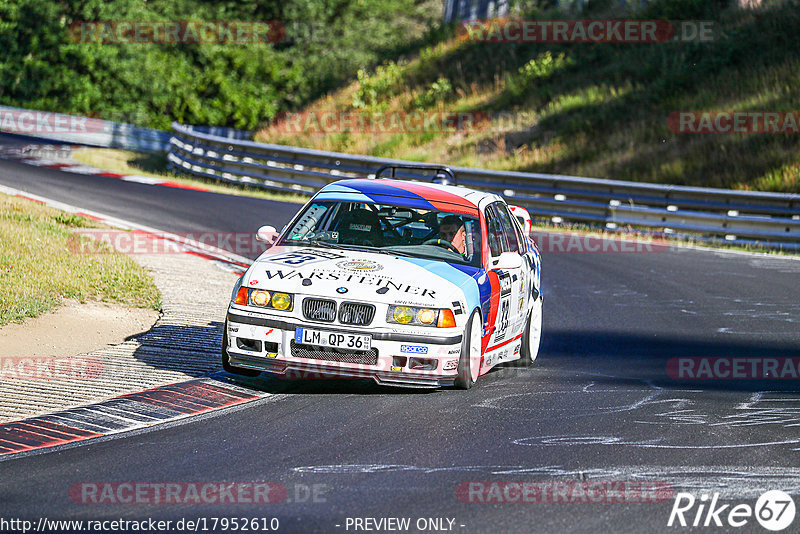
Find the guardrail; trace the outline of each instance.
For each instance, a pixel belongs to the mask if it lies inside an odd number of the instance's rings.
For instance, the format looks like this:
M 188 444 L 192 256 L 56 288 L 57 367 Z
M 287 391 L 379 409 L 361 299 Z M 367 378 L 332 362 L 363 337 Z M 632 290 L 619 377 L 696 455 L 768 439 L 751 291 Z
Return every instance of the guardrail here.
M 0 105 L 0 132 L 46 140 L 100 147 L 120 148 L 130 150 L 151 152 L 169 150 L 170 132 L 141 127 L 126 123 L 122 123 L 68 114 L 25 109 Z
M 170 147 L 171 132 L 123 123 L 69 114 L 26 109 L 0 105 L 0 132 L 19 136 L 73 144 L 147 152 L 168 151 Z M 252 132 L 228 128 L 208 126 L 195 127 L 196 131 L 236 140 L 248 139 L 252 138 Z
M 664 185 L 546 174 L 497 171 L 458 167 L 451 167 L 458 177 L 459 184 L 500 194 L 511 203 L 526 207 L 536 217 L 603 225 L 610 229 L 628 225 L 658 229 L 667 233 L 686 232 L 722 238 L 740 243 L 756 241 L 767 246 L 795 248 L 800 241 L 800 195 Z M 190 126 L 174 123 L 169 156 L 170 167 L 182 172 L 201 177 L 249 185 L 277 191 L 311 194 L 324 185 L 340 179 L 371 177 L 381 165 L 412 162 L 228 139 L 200 132 Z M 423 177 L 408 171 L 397 176 L 410 179 Z

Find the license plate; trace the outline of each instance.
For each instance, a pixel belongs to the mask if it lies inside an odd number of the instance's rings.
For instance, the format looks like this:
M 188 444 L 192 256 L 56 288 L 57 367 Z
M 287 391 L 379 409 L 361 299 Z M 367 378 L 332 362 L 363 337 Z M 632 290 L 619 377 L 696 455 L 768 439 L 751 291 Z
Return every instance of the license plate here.
M 347 349 L 367 351 L 371 349 L 371 335 L 365 335 L 307 329 L 303 328 L 297 328 L 295 335 L 295 342 L 301 344 L 306 344 Z

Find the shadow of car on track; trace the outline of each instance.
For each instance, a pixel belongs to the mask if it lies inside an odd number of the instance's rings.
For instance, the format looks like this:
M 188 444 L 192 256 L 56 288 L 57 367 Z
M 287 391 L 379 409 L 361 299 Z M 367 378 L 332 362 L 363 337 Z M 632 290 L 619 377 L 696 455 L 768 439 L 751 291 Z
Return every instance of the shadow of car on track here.
M 219 356 L 223 323 L 217 321 L 213 321 L 204 326 L 186 325 L 158 324 L 146 332 L 129 337 L 126 341 L 136 340 L 142 345 L 133 352 L 135 358 L 155 369 L 181 372 L 193 378 L 207 375 L 221 368 Z
M 685 337 L 672 333 L 643 335 L 623 332 L 549 331 L 543 338 L 542 350 L 536 365 L 548 370 L 562 368 L 569 380 L 572 371 L 590 372 L 597 381 L 621 382 L 630 381 L 648 381 L 661 388 L 674 389 L 690 388 L 695 389 L 749 391 L 777 390 L 784 391 L 800 391 L 800 345 L 792 340 L 781 342 L 756 342 L 752 340 L 722 339 L 720 335 L 709 335 L 701 338 Z M 766 360 L 778 361 L 777 373 L 764 374 Z
M 195 326 L 160 324 L 145 333 L 132 336 L 128 340 L 137 340 L 142 344 L 134 353 L 134 357 L 155 369 L 181 372 L 192 378 L 211 375 L 212 378 L 246 388 L 268 393 L 319 394 L 379 395 L 384 394 L 423 394 L 438 391 L 433 389 L 382 386 L 369 379 L 348 379 L 327 377 L 316 373 L 309 373 L 301 377 L 284 377 L 264 372 L 253 378 L 234 375 L 223 371 L 220 359 L 223 323 L 214 321 L 205 326 Z

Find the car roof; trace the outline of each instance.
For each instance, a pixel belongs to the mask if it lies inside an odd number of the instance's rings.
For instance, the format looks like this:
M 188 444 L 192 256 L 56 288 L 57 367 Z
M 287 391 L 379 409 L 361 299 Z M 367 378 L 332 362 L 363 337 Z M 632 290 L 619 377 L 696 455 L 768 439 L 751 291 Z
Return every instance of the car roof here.
M 396 197 L 408 199 L 422 199 L 434 202 L 434 204 L 444 203 L 472 208 L 477 208 L 487 201 L 502 200 L 499 196 L 493 193 L 479 191 L 461 186 L 454 186 L 406 180 L 386 179 L 346 179 L 329 184 L 322 188 L 317 195 L 336 193 L 359 193 L 365 195 L 375 202 L 385 197 Z

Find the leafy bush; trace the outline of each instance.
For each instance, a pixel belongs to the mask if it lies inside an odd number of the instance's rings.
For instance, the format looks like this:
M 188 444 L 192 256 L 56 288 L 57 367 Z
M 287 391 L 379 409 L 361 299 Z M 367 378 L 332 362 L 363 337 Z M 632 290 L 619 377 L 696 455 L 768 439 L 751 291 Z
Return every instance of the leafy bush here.
M 254 129 L 281 111 L 295 109 L 350 81 L 358 69 L 366 69 L 437 39 L 435 32 L 441 12 L 435 0 L 340 0 L 336 2 L 285 0 L 279 3 L 256 0 L 147 0 L 92 0 L 43 2 L 39 0 L 0 0 L 0 104 L 52 111 L 68 112 L 167 129 L 172 121 Z M 286 28 L 286 38 L 277 43 L 218 44 L 212 43 L 81 43 L 69 26 L 82 21 L 277 21 Z M 365 102 L 379 101 L 390 91 L 391 77 L 367 91 Z
M 352 104 L 354 108 L 361 109 L 374 108 L 378 107 L 391 97 L 399 89 L 398 84 L 401 77 L 402 71 L 399 65 L 394 62 L 389 62 L 377 67 L 375 72 L 372 76 L 365 69 L 360 69 L 357 73 L 359 86 L 352 99 Z
M 427 108 L 443 101 L 453 94 L 453 87 L 450 81 L 445 77 L 439 77 L 425 92 L 414 98 L 414 106 L 417 108 Z
M 562 53 L 554 56 L 548 51 L 525 63 L 525 64 L 514 73 L 509 75 L 506 80 L 506 91 L 511 95 L 515 97 L 519 97 L 529 92 L 534 81 L 538 79 L 548 78 L 558 71 L 562 70 L 570 66 L 574 65 L 574 60 Z

